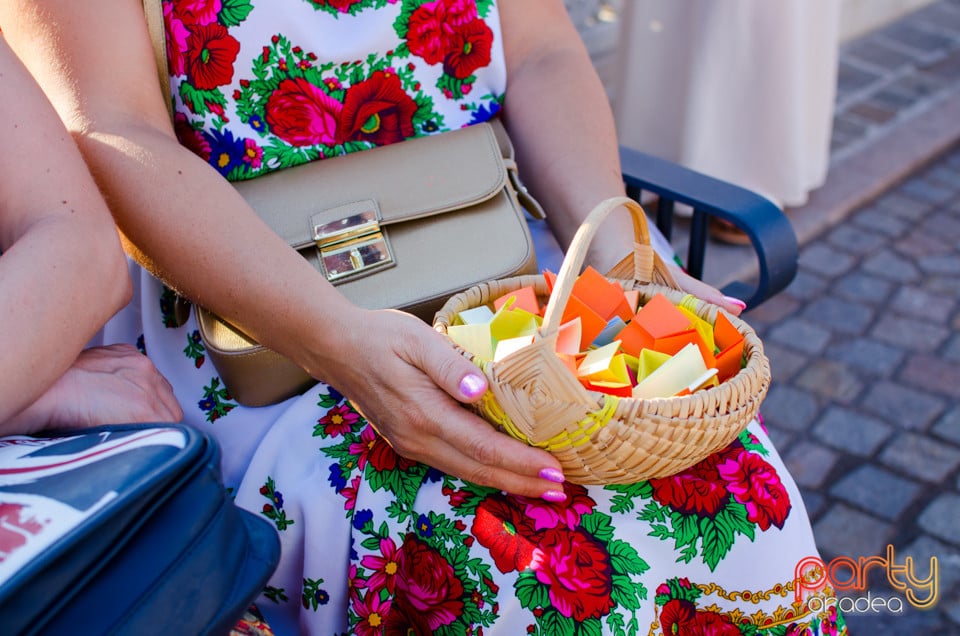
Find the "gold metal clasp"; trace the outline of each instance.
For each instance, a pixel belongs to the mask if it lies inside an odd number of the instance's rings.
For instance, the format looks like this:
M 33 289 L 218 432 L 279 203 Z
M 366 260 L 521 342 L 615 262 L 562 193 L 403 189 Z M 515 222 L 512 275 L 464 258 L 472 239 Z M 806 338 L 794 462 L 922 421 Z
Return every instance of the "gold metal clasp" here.
M 388 242 L 381 229 L 376 210 L 369 210 L 330 222 L 314 225 L 313 236 L 320 254 L 320 264 L 327 279 L 332 282 L 359 275 L 393 264 L 393 255 Z

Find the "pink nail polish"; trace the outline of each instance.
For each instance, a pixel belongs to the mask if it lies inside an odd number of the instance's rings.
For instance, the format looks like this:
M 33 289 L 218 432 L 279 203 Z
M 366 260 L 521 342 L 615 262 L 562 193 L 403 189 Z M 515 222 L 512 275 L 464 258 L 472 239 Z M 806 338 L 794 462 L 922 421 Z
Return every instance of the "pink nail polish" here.
M 487 388 L 487 384 L 484 377 L 476 374 L 471 373 L 464 376 L 459 383 L 459 389 L 462 395 L 469 399 L 475 398 L 483 394 Z
M 564 501 L 568 498 L 565 493 L 561 491 L 549 490 L 544 492 L 540 497 L 546 501 L 558 503 Z
M 557 483 L 562 483 L 566 480 L 563 474 L 559 469 L 548 467 L 543 469 L 539 472 L 539 476 L 544 479 Z
M 742 309 L 746 309 L 746 303 L 739 299 L 732 297 L 728 296 L 724 296 L 725 301 L 731 304 L 736 305 Z

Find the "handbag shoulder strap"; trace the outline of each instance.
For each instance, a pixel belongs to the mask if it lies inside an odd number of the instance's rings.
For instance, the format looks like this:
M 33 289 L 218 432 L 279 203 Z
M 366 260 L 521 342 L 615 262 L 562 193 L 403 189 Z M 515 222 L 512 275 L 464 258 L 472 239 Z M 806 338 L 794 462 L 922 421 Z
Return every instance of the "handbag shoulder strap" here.
M 152 44 L 158 78 L 168 112 L 172 122 L 173 116 L 173 109 L 167 62 L 166 38 L 161 0 L 142 0 L 146 23 Z

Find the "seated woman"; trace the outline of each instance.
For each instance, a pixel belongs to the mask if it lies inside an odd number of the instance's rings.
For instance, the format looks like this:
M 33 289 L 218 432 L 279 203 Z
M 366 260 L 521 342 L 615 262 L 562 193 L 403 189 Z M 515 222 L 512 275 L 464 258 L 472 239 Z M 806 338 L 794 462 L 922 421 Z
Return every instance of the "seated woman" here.
M 69 428 L 111 423 L 179 420 L 183 415 L 169 384 L 133 345 L 121 344 L 82 350 L 104 323 L 130 300 L 131 283 L 114 223 L 77 148 L 38 86 L 0 35 L 0 119 L 5 127 L 0 146 L 0 269 L 0 296 L 5 304 L 0 316 L 0 413 L 0 435 L 25 434 L 51 428 Z
M 31 66 L 74 133 L 142 270 L 135 304 L 106 330 L 107 341 L 144 341 L 149 355 L 173 383 L 190 423 L 214 432 L 221 444 L 226 482 L 237 487 L 237 501 L 273 520 L 281 537 L 284 555 L 259 604 L 276 632 L 386 634 L 740 633 L 740 624 L 756 633 L 837 633 L 834 614 L 813 615 L 794 595 L 795 566 L 816 550 L 800 497 L 765 433 L 756 422 L 728 448 L 678 476 L 621 487 L 583 487 L 566 482 L 555 457 L 497 432 L 460 405 L 480 399 L 487 386 L 482 375 L 425 324 L 401 312 L 363 310 L 351 304 L 262 223 L 226 180 L 251 178 L 305 160 L 465 126 L 499 114 L 512 135 L 524 179 L 548 211 L 553 230 L 566 245 L 585 214 L 602 199 L 623 194 L 612 118 L 603 90 L 560 0 L 287 0 L 265 4 L 195 0 L 162 3 L 176 123 L 172 126 L 155 77 L 151 47 L 139 2 L 7 0 L 0 5 L 0 26 Z M 165 284 L 231 321 L 260 342 L 295 361 L 319 381 L 310 391 L 279 404 L 255 409 L 237 405 L 206 358 L 193 319 L 177 327 Z M 631 250 L 630 220 L 622 214 L 593 246 L 589 261 L 602 272 Z M 688 278 L 685 287 L 737 314 L 742 304 Z

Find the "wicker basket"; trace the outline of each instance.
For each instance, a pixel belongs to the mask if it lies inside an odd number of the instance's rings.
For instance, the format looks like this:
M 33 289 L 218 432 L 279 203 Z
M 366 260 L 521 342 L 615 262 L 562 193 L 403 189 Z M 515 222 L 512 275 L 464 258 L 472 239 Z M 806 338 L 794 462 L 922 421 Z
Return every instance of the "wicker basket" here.
M 757 414 L 770 382 L 769 364 L 757 335 L 743 320 L 727 316 L 744 338 L 744 366 L 736 375 L 711 388 L 698 390 L 689 395 L 650 399 L 619 397 L 588 391 L 554 353 L 561 316 L 585 257 L 586 249 L 609 212 L 622 206 L 631 211 L 636 239 L 634 252 L 606 275 L 629 289 L 638 289 L 642 304 L 658 292 L 677 304 L 683 303 L 712 325 L 720 308 L 681 293 L 664 263 L 651 248 L 645 214 L 637 202 L 620 196 L 603 202 L 591 212 L 575 236 L 550 295 L 543 276 L 523 276 L 486 282 L 450 298 L 435 317 L 434 327 L 444 335 L 459 312 L 492 302 L 497 297 L 526 286 L 533 286 L 542 302 L 548 301 L 543 321 L 533 343 L 495 362 L 478 360 L 454 343 L 455 347 L 482 369 L 491 387 L 475 408 L 479 414 L 507 433 L 530 444 L 547 449 L 558 458 L 569 481 L 582 484 L 623 484 L 676 474 L 731 443 Z

